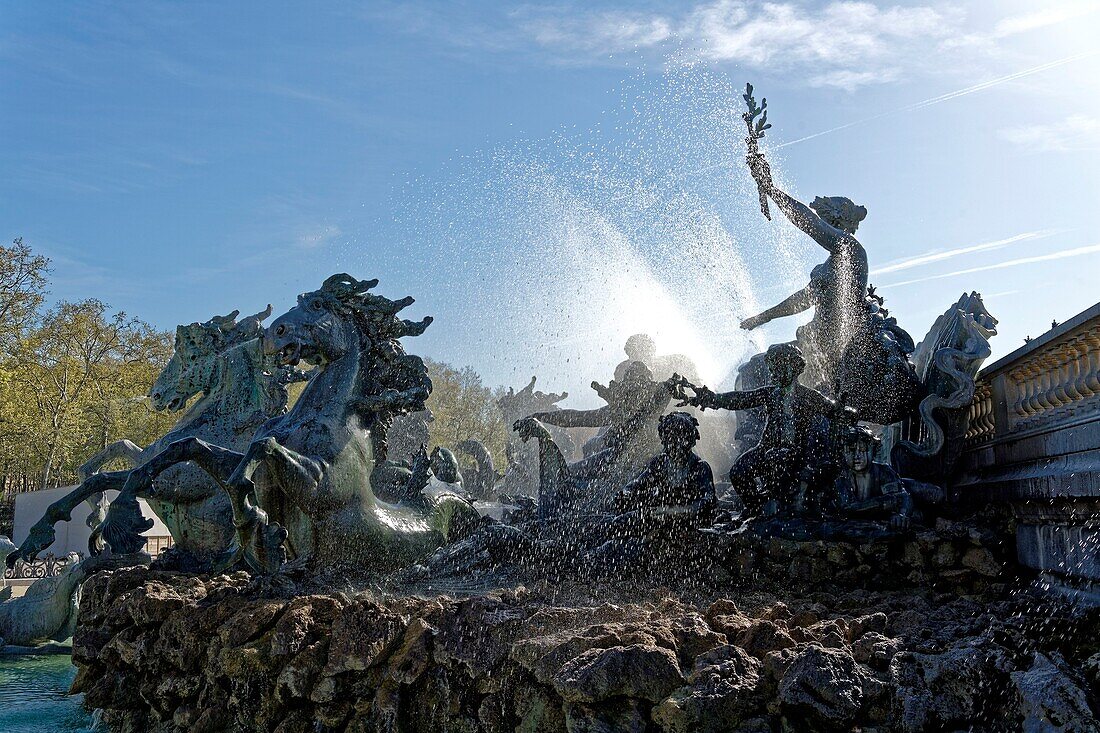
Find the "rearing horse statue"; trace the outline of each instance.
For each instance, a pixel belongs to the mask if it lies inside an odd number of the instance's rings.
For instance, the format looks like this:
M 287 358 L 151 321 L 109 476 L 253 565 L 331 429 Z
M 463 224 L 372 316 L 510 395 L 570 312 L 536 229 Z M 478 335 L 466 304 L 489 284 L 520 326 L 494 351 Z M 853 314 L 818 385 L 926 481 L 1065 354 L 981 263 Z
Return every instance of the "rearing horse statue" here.
M 263 349 L 287 367 L 306 361 L 315 365 L 315 373 L 290 412 L 266 422 L 243 453 L 193 437 L 173 444 L 157 457 L 130 473 L 126 490 L 157 496 L 153 479 L 179 462 L 192 461 L 212 476 L 230 497 L 237 534 L 235 547 L 219 564 L 222 568 L 242 564 L 256 573 L 273 573 L 289 560 L 307 560 L 317 569 L 350 564 L 371 571 L 395 568 L 429 552 L 479 521 L 473 507 L 455 494 L 420 495 L 398 504 L 382 501 L 371 487 L 376 445 L 384 445 L 384 432 L 394 415 L 423 409 L 432 386 L 422 359 L 406 354 L 398 338 L 422 334 L 432 319 L 411 323 L 396 314 L 414 301 L 409 297 L 396 301 L 369 293 L 378 280 L 360 281 L 343 273 L 329 277 L 319 289 L 299 296 L 297 305 L 267 327 Z
M 238 311 L 176 328 L 173 356 L 158 376 L 148 395 L 153 409 L 179 411 L 196 395 L 202 395 L 168 433 L 143 449 L 127 439 L 109 445 L 81 467 L 81 485 L 48 508 L 17 551 L 8 558 L 9 565 L 21 558 L 27 561 L 52 544 L 55 538 L 54 523 L 69 520 L 72 512 L 81 502 L 123 489 L 130 470 L 98 472 L 107 462 L 121 458 L 136 466 L 145 463 L 171 443 L 192 435 L 244 449 L 257 428 L 272 416 L 286 412 L 287 398 L 286 384 L 297 377 L 286 368 L 276 368 L 262 355 L 262 321 L 271 314 L 270 306 L 265 311 L 237 321 Z M 209 563 L 229 546 L 233 532 L 229 502 L 216 483 L 195 466 L 186 463 L 159 477 L 156 498 L 148 497 L 149 505 L 171 531 L 176 554 L 185 554 L 201 564 Z M 140 533 L 148 526 L 138 507 L 136 495 L 123 491 L 106 512 L 108 522 L 119 524 L 124 516 L 132 526 L 126 542 L 116 533 L 115 551 L 134 552 L 145 546 Z

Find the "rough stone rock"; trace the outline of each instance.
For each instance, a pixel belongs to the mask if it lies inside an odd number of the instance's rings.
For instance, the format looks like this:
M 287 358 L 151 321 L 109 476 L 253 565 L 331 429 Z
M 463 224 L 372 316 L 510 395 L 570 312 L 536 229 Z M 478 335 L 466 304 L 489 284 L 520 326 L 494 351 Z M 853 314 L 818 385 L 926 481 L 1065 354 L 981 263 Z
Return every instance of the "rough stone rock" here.
M 717 733 L 733 730 L 747 717 L 763 707 L 761 663 L 736 646 L 726 645 L 712 650 L 698 659 L 694 670 L 689 677 L 690 684 L 677 690 L 653 709 L 652 718 L 662 730 L 668 733 Z
M 1001 652 L 965 642 L 938 654 L 905 652 L 895 656 L 891 664 L 891 676 L 900 683 L 896 693 L 902 730 L 917 731 L 937 727 L 966 726 L 985 715 L 984 706 L 992 699 L 997 688 L 1005 686 L 1004 673 L 1006 662 Z
M 668 649 L 650 645 L 634 644 L 627 646 L 588 650 L 565 664 L 552 680 L 555 689 L 567 702 L 592 703 L 615 697 L 639 698 L 654 703 L 663 699 L 684 682 L 675 654 Z
M 416 618 L 409 623 L 399 647 L 388 660 L 388 676 L 399 684 L 412 684 L 430 667 L 432 659 L 432 645 L 435 629 L 422 619 Z
M 565 724 L 567 733 L 645 733 L 647 726 L 647 718 L 641 705 L 635 700 L 617 701 L 616 703 L 599 708 L 595 708 L 579 704 L 571 704 L 567 706 Z
M 815 641 L 821 645 L 830 648 L 842 649 L 846 647 L 850 635 L 848 623 L 843 619 L 826 619 L 806 628 L 804 636 L 806 641 Z
M 853 658 L 858 662 L 866 664 L 877 670 L 884 671 L 888 669 L 891 661 L 901 647 L 901 642 L 897 639 L 887 637 L 875 631 L 871 631 L 864 634 L 852 644 L 852 650 Z
M 762 658 L 768 653 L 779 650 L 794 647 L 797 643 L 787 632 L 785 628 L 770 620 L 762 619 L 754 622 L 736 637 L 736 643 L 754 657 Z
M 678 657 L 682 666 L 689 669 L 697 658 L 727 643 L 726 635 L 712 629 L 701 615 L 697 613 L 691 613 L 671 619 L 668 625 L 674 639 Z
M 327 627 L 335 620 L 343 604 L 339 598 L 328 596 L 305 596 L 292 600 L 271 631 L 270 649 L 273 657 L 287 657 L 298 653 L 307 644 L 310 637 L 320 627 Z
M 330 676 L 352 671 L 365 671 L 378 662 L 387 648 L 395 644 L 405 630 L 403 619 L 377 604 L 367 600 L 357 600 L 342 610 L 333 623 L 330 636 L 330 652 L 323 674 Z
M 1017 694 L 1020 711 L 1023 718 L 1022 729 L 1026 733 L 1054 732 L 1059 731 L 1082 733 L 1096 730 L 1096 721 L 1089 706 L 1087 694 L 1049 658 L 1037 653 L 1029 670 L 1010 673 Z
M 982 733 L 1016 730 L 1025 718 L 1033 729 L 1098 730 L 1094 712 L 1087 708 L 1100 690 L 1100 612 L 1090 613 L 1064 600 L 1042 600 L 983 573 L 987 550 L 999 565 L 1005 545 L 990 534 L 948 525 L 951 535 L 928 530 L 878 546 L 834 541 L 764 541 L 742 534 L 723 538 L 722 562 L 746 562 L 750 575 L 711 573 L 704 584 L 661 590 L 655 577 L 642 584 L 533 583 L 459 598 L 367 591 L 353 597 L 312 584 L 296 596 L 288 583 L 270 583 L 237 574 L 210 578 L 137 568 L 94 575 L 85 584 L 72 654 L 78 672 L 73 686 L 114 731 L 161 733 L 376 733 L 561 733 L 565 731 L 726 731 L 748 733 L 861 729 L 867 733 L 971 730 Z M 796 559 L 812 576 L 798 580 L 786 574 Z M 816 579 L 817 562 L 830 570 L 829 577 Z
M 1084 665 L 1084 672 L 1088 680 L 1090 685 L 1099 690 L 1100 690 L 1100 651 L 1090 656 L 1086 661 Z
M 674 648 L 674 639 L 666 627 L 654 627 L 648 624 L 634 625 L 623 623 L 593 625 L 580 631 L 575 630 L 521 640 L 512 645 L 511 657 L 524 668 L 532 672 L 539 681 L 545 684 L 552 684 L 555 676 L 564 664 L 589 649 L 604 649 L 618 646 L 635 645 L 657 645 L 669 649 Z
M 516 721 L 515 732 L 520 733 L 554 733 L 565 729 L 565 717 L 560 698 L 545 688 L 536 685 L 525 687 L 517 687 L 513 696 L 513 704 Z
M 870 631 L 881 633 L 886 630 L 888 622 L 888 618 L 886 614 L 882 612 L 878 612 L 855 618 L 848 626 L 848 640 L 854 641 L 860 638 L 866 633 Z
M 1003 572 L 1003 568 L 1002 564 L 998 562 L 990 550 L 983 547 L 975 547 L 966 551 L 963 555 L 961 561 L 962 565 L 975 571 L 984 576 L 992 578 L 998 577 Z
M 808 645 L 800 645 L 800 646 L 772 652 L 766 655 L 763 660 L 763 672 L 773 686 L 777 687 L 787 670 L 800 653 Z
M 710 617 L 710 623 L 713 628 L 727 637 L 727 639 L 734 639 L 753 625 L 755 621 L 747 616 L 735 610 L 730 613 L 716 615 Z
M 864 703 L 865 674 L 848 652 L 811 646 L 801 652 L 793 661 L 784 674 L 779 686 L 778 696 L 784 718 L 797 729 L 810 730 L 847 730 L 856 723 Z

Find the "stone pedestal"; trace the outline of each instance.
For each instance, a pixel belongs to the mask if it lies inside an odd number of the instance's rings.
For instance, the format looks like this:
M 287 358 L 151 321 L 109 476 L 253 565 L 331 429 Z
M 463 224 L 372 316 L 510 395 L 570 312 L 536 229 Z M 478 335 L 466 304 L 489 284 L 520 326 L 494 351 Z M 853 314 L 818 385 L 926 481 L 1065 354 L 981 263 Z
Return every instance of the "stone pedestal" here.
M 1072 585 L 1100 583 L 1100 398 L 1100 303 L 984 369 L 971 408 L 967 445 L 954 486 L 958 500 L 967 503 L 998 501 L 1011 503 L 1018 520 L 1017 540 L 1020 563 Z

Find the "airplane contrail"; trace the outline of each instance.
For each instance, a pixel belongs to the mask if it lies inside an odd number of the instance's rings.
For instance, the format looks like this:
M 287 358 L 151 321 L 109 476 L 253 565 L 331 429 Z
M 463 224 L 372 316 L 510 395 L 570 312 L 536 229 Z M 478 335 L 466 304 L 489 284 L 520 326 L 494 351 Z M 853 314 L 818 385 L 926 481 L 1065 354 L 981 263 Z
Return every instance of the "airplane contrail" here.
M 881 118 L 890 115 L 919 110 L 936 104 L 980 91 L 1011 81 L 1022 78 L 1099 54 L 1096 50 L 1076 54 L 1042 64 L 934 97 L 838 126 L 776 145 L 776 149 L 786 147 Z
M 1011 237 L 990 242 L 944 251 L 935 252 L 904 259 L 875 269 L 870 272 L 871 277 L 921 266 L 967 254 L 999 249 L 1021 241 L 1046 238 L 1067 230 L 1049 229 L 1024 233 Z
M 1046 261 L 1062 259 L 1100 252 L 1100 243 L 1086 246 L 1074 248 L 1036 256 L 1015 259 L 993 264 L 910 280 L 886 285 L 881 287 L 897 287 L 956 276 Z

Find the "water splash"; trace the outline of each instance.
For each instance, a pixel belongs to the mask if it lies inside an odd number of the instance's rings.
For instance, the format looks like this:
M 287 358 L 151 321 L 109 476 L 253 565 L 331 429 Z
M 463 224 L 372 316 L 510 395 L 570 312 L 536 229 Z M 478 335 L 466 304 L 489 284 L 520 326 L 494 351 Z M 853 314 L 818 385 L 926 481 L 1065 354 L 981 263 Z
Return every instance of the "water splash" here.
M 775 335 L 741 331 L 737 323 L 802 286 L 818 251 L 785 222 L 767 223 L 759 213 L 755 186 L 745 167 L 740 82 L 697 65 L 671 63 L 658 74 L 639 73 L 621 84 L 618 106 L 604 112 L 599 123 L 582 133 L 559 134 L 453 160 L 436 175 L 410 183 L 399 203 L 395 223 L 408 239 L 404 250 L 432 252 L 432 280 L 448 284 L 432 293 L 427 307 L 446 315 L 424 350 L 476 368 L 492 383 L 511 383 L 535 372 L 556 389 L 570 389 L 573 400 L 595 401 L 586 385 L 593 379 L 606 380 L 621 359 L 626 337 L 643 331 L 653 336 L 661 353 L 685 353 L 694 359 L 708 384 L 728 384 L 736 367 Z

